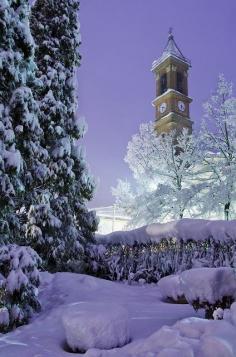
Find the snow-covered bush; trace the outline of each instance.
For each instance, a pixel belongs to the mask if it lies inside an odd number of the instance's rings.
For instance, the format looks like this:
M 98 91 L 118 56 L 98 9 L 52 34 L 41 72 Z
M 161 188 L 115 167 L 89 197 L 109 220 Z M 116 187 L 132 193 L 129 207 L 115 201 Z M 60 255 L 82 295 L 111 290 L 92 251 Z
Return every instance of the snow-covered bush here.
M 41 261 L 39 257 L 35 251 L 29 247 L 21 247 L 13 244 L 11 245 L 5 245 L 0 247 L 0 326 L 0 331 L 3 332 L 23 324 L 27 322 L 32 315 L 33 311 L 40 311 L 40 304 L 37 296 L 38 294 L 38 287 L 40 282 L 39 277 L 39 273 L 37 268 Z
M 213 319 L 216 320 L 222 320 L 224 315 L 224 311 L 223 309 L 219 307 L 220 308 L 215 309 L 213 313 Z
M 181 303 L 187 303 L 186 299 L 185 298 L 184 293 L 181 286 L 180 276 L 178 275 L 172 275 L 164 277 L 158 281 L 158 286 L 160 289 L 161 295 L 163 300 L 168 302 Z
M 88 244 L 86 247 L 86 252 L 85 271 L 86 273 L 100 277 L 107 278 L 109 279 L 109 272 L 106 265 L 104 261 L 104 257 L 106 253 L 107 249 L 106 248 L 103 244 Z
M 198 268 L 185 271 L 180 274 L 180 286 L 188 303 L 192 305 L 196 310 L 204 307 L 206 318 L 213 318 L 214 311 L 218 308 L 229 308 L 232 303 L 236 298 L 236 273 L 233 268 L 223 267 L 217 268 Z
M 111 304 L 96 303 L 82 303 L 74 304 L 67 310 L 63 316 L 63 324 L 65 329 L 67 345 L 75 352 L 84 352 L 91 348 L 105 349 L 109 349 L 122 346 L 130 341 L 130 334 L 128 320 L 128 313 L 124 308 L 117 305 Z

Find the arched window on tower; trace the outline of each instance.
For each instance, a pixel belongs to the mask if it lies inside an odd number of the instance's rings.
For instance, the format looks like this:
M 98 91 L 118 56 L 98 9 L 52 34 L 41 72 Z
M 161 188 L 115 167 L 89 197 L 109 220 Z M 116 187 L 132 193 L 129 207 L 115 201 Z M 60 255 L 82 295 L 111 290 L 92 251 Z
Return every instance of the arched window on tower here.
M 160 94 L 162 94 L 167 91 L 167 75 L 166 73 L 162 75 L 160 79 Z
M 176 90 L 179 91 L 179 92 L 184 94 L 183 83 L 183 74 L 181 72 L 177 72 L 176 85 Z

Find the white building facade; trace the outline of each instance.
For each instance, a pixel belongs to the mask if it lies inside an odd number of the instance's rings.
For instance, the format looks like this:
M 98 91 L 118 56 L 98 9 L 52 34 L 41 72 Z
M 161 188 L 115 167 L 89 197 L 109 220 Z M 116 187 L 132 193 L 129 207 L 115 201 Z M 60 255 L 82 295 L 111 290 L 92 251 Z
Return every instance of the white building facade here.
M 99 222 L 98 229 L 97 233 L 102 234 L 107 234 L 112 232 L 117 231 L 129 230 L 128 226 L 130 219 L 122 210 L 116 207 L 116 205 L 111 205 L 113 206 L 100 207 L 92 209 L 96 211 L 97 218 L 98 217 L 99 218 Z

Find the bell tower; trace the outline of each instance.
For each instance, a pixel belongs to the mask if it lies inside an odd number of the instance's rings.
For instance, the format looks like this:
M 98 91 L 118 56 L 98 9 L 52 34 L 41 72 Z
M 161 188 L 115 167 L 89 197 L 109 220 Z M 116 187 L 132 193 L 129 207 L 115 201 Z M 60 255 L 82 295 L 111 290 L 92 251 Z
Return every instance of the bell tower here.
M 189 107 L 192 100 L 188 95 L 188 71 L 191 66 L 190 62 L 182 53 L 176 43 L 171 29 L 170 29 L 167 43 L 162 55 L 158 59 L 153 62 L 152 69 L 156 79 L 156 97 L 151 104 L 155 107 L 156 114 L 155 123 L 156 130 L 159 135 L 174 130 L 180 132 L 183 128 L 187 128 L 190 134 L 192 131 L 192 122 L 190 119 L 190 112 Z

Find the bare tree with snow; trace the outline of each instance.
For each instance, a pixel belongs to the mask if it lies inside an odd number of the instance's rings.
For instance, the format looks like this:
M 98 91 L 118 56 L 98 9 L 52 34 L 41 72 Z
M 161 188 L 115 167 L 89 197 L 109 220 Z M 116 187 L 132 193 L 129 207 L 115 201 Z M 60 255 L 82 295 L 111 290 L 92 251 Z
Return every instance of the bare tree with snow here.
M 202 187 L 202 183 L 193 182 L 193 171 L 198 161 L 198 143 L 195 137 L 189 134 L 185 129 L 179 134 L 177 141 L 175 130 L 162 136 L 157 136 L 153 123 L 146 124 L 141 124 L 139 133 L 134 135 L 128 146 L 127 154 L 125 160 L 128 164 L 133 174 L 135 182 L 135 187 L 133 190 L 130 183 L 120 180 L 117 187 L 113 190 L 118 206 L 122 207 L 132 218 L 132 223 L 135 225 L 147 224 L 168 218 L 183 218 L 186 212 L 191 213 L 194 200 Z
M 229 219 L 234 210 L 234 204 L 236 197 L 236 186 L 235 182 L 236 168 L 236 98 L 233 98 L 232 83 L 227 82 L 223 75 L 219 75 L 216 91 L 204 105 L 205 113 L 205 118 L 202 129 L 201 137 L 202 143 L 203 161 L 207 175 L 206 179 L 207 189 L 203 197 L 202 206 L 205 211 L 217 210 L 223 212 L 226 220 Z

